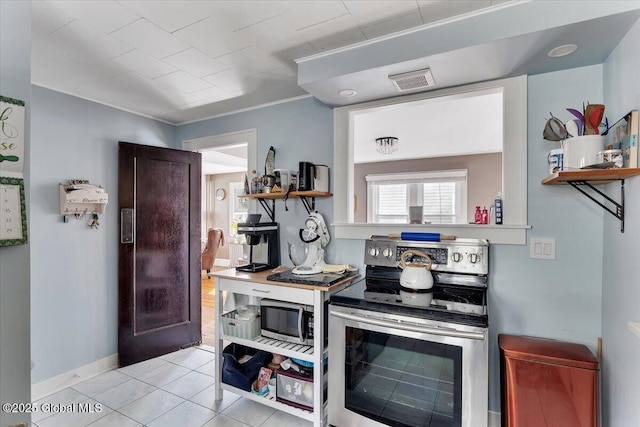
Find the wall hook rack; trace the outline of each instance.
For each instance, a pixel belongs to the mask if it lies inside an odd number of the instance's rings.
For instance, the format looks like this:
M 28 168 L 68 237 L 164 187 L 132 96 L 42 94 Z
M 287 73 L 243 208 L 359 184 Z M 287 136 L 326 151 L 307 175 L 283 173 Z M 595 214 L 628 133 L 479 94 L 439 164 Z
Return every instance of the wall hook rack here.
M 69 180 L 68 184 L 59 184 L 60 208 L 60 212 L 63 216 L 64 222 L 67 223 L 70 215 L 73 215 L 77 220 L 87 215 L 92 215 L 92 219 L 88 224 L 90 228 L 94 229 L 98 228 L 99 223 L 98 214 L 104 214 L 105 207 L 108 202 L 108 195 L 103 187 L 90 184 L 88 180 Z

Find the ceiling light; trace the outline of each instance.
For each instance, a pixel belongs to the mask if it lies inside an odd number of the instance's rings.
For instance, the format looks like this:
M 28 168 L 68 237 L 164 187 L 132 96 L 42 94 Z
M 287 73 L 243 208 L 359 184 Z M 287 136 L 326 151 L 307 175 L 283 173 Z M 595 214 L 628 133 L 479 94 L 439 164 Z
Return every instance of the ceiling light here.
M 562 57 L 569 55 L 575 52 L 578 48 L 579 47 L 575 44 L 566 44 L 554 48 L 552 49 L 548 52 L 548 56 L 553 58 Z
M 337 93 L 341 96 L 346 97 L 351 97 L 355 95 L 356 95 L 357 92 L 353 89 L 342 89 Z
M 385 154 L 390 154 L 398 150 L 398 137 L 381 137 L 376 139 L 376 148 L 378 153 Z
M 396 89 L 401 92 L 416 89 L 420 89 L 429 87 L 435 84 L 431 71 L 429 68 L 420 70 L 388 76 Z

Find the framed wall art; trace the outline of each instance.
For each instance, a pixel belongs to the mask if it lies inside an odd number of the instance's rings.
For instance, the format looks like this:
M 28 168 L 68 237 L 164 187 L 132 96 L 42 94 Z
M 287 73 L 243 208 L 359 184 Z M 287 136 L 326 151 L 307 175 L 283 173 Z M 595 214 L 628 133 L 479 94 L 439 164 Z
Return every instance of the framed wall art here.
M 0 177 L 0 247 L 4 246 L 21 245 L 27 243 L 27 225 L 26 208 L 24 186 L 24 180 L 19 178 Z
M 0 95 L 0 176 L 7 176 L 21 178 L 24 166 L 24 149 L 25 141 L 24 137 L 25 121 L 25 105 L 24 101 L 6 97 Z

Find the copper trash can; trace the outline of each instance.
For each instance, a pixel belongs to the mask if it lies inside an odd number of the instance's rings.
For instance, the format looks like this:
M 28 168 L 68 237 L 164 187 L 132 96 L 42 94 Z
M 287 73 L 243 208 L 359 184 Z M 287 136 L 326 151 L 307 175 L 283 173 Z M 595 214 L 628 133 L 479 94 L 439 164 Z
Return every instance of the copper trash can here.
M 599 423 L 598 418 L 598 361 L 586 346 L 567 342 L 538 338 L 500 334 L 498 338 L 501 361 L 502 427 L 597 427 Z

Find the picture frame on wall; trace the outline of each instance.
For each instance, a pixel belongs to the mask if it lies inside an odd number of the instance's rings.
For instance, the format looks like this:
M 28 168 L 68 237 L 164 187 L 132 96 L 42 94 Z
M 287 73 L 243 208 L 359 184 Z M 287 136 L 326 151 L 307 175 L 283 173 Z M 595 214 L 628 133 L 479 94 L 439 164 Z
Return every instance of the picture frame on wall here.
M 25 105 L 24 101 L 8 97 L 0 96 L 0 176 L 7 176 L 21 178 L 24 167 L 24 153 Z
M 624 168 L 638 168 L 639 153 L 638 148 L 639 118 L 638 110 L 632 110 L 614 124 L 608 131 L 608 135 L 610 135 L 610 139 L 608 143 L 612 148 L 622 150 L 623 164 Z
M 26 202 L 25 199 L 24 180 L 20 178 L 4 177 L 0 177 L 0 216 L 0 247 L 26 244 L 28 242 L 27 231 Z

